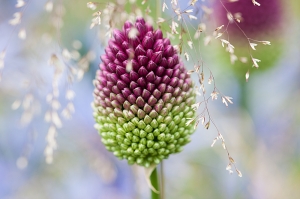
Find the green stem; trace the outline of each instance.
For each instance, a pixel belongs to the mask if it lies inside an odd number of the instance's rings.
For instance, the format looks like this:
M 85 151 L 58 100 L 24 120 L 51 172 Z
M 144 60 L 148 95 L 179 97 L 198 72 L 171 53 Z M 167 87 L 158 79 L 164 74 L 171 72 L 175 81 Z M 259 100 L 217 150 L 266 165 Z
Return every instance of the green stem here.
M 161 0 L 157 0 L 157 4 L 155 5 L 157 5 L 156 10 L 157 14 L 157 18 L 161 17 L 162 16 L 161 11 L 162 8 L 161 7 L 162 5 Z
M 159 191 L 159 186 L 158 179 L 157 168 L 155 168 L 152 173 L 150 177 L 150 180 L 152 185 L 155 189 Z M 160 199 L 160 194 L 155 193 L 152 189 L 151 191 L 151 199 Z
M 160 199 L 164 199 L 164 174 L 163 176 L 164 172 L 163 165 L 163 160 L 160 164 Z

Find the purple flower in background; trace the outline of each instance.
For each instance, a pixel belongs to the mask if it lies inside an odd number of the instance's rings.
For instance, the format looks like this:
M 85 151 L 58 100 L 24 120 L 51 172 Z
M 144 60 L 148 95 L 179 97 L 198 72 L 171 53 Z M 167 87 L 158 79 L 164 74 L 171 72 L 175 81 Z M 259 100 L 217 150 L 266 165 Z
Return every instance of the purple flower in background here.
M 224 25 L 227 31 L 224 37 L 235 47 L 234 56 L 230 56 L 230 61 L 231 63 L 229 69 L 233 71 L 241 81 L 248 80 L 250 73 L 261 72 L 266 70 L 276 65 L 276 63 L 282 54 L 284 47 L 285 40 L 283 35 L 285 34 L 284 21 L 285 15 L 286 15 L 283 4 L 280 0 L 258 0 L 255 6 L 254 3 L 257 1 L 248 0 L 240 0 L 233 2 L 225 2 L 215 1 L 213 8 L 218 25 Z M 220 58 L 225 57 L 229 62 L 228 53 L 222 50 L 219 59 L 224 64 L 224 59 Z M 256 60 L 262 62 L 258 65 Z M 258 68 L 259 66 L 259 70 L 255 70 Z
M 240 1 L 224 3 L 224 5 L 228 11 L 232 14 L 234 18 L 240 19 L 240 23 L 238 24 L 242 30 L 246 33 L 248 37 L 256 38 L 263 34 L 264 39 L 269 36 L 275 34 L 280 28 L 282 20 L 283 10 L 280 0 L 261 0 L 257 2 L 261 5 L 256 7 L 251 0 L 238 0 Z M 222 24 L 226 25 L 228 22 L 227 16 L 227 12 L 218 0 L 214 8 L 217 16 L 217 20 Z M 229 26 L 228 30 L 230 38 L 234 39 L 236 37 L 245 37 L 240 30 L 236 25 L 233 24 Z
M 153 30 L 153 27 L 145 23 L 144 19 L 141 18 L 136 20 L 135 24 L 128 22 L 124 23 L 123 30 L 115 30 L 113 34 L 114 38 L 110 39 L 104 53 L 101 57 L 102 62 L 96 75 L 94 95 L 94 115 L 96 122 L 96 128 L 101 136 L 103 144 L 120 159 L 127 159 L 129 164 L 137 164 L 148 167 L 152 164 L 158 164 L 162 160 L 168 158 L 169 155 L 181 151 L 183 146 L 190 141 L 190 136 L 194 131 L 193 125 L 186 126 L 187 119 L 195 117 L 195 112 L 190 105 L 195 104 L 195 95 L 191 78 L 187 73 L 176 51 L 170 43 L 170 39 L 164 38 L 161 30 Z

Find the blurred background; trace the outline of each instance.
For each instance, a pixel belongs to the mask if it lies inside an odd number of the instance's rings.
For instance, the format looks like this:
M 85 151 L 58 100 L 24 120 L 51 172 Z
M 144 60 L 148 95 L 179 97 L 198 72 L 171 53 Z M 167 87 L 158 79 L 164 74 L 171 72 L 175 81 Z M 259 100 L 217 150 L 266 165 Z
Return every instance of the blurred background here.
M 115 1 L 113 5 L 101 0 L 94 5 L 82 0 L 59 1 L 26 1 L 22 1 L 0 0 L 0 188 L 0 199 L 37 198 L 66 198 L 129 199 L 150 198 L 150 192 L 147 185 L 143 169 L 136 166 L 128 166 L 125 160 L 120 161 L 105 149 L 94 126 L 91 104 L 93 100 L 93 80 L 100 61 L 99 57 L 104 50 L 106 40 L 105 35 L 111 30 L 104 26 L 98 26 L 99 16 L 104 24 L 114 15 L 120 14 L 120 22 L 142 14 L 150 21 L 158 16 L 170 19 L 175 15 L 169 1 Z M 192 140 L 180 154 L 172 155 L 163 164 L 165 198 L 250 199 L 300 199 L 300 85 L 300 4 L 298 0 L 260 0 L 261 7 L 254 7 L 251 0 L 242 0 L 232 3 L 222 2 L 231 13 L 241 13 L 242 18 L 241 27 L 250 38 L 271 41 L 272 46 L 265 46 L 257 42 L 256 51 L 250 51 L 244 36 L 237 31 L 234 23 L 228 24 L 227 14 L 220 1 L 200 1 L 196 3 L 193 13 L 197 18 L 186 28 L 193 34 L 199 23 L 205 23 L 212 31 L 221 24 L 225 24 L 230 40 L 235 47 L 237 57 L 249 57 L 249 51 L 256 58 L 261 60 L 258 69 L 253 68 L 250 59 L 246 63 L 237 60 L 234 64 L 230 64 L 230 56 L 216 39 L 209 46 L 202 45 L 201 55 L 205 63 L 213 73 L 217 87 L 223 94 L 233 97 L 233 104 L 226 107 L 219 98 L 209 103 L 210 114 L 226 141 L 226 145 L 238 168 L 244 174 L 241 179 L 236 173 L 230 174 L 225 169 L 228 163 L 228 156 L 219 141 L 211 148 L 211 143 L 217 135 L 216 129 L 212 127 L 208 130 L 200 125 L 192 136 Z M 189 7 L 187 1 L 179 1 L 177 5 L 183 9 Z M 196 51 L 188 50 L 192 59 L 198 59 Z M 162 2 L 167 4 L 169 9 L 162 13 Z M 165 35 L 169 24 L 162 24 L 162 29 Z M 193 69 L 193 62 L 186 62 L 187 69 Z M 247 84 L 245 76 L 248 71 L 250 75 Z M 199 42 L 206 38 L 204 33 Z M 130 14 L 121 13 L 118 8 Z M 208 18 L 206 13 L 212 11 Z M 193 80 L 198 81 L 196 75 Z M 179 41 L 174 39 L 174 44 Z

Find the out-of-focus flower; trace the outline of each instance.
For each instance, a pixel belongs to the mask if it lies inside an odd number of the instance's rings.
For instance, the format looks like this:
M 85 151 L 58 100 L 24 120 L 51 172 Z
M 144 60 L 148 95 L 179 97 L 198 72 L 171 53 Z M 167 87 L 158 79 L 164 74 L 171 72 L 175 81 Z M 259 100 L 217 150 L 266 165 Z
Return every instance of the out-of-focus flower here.
M 107 149 L 120 159 L 127 159 L 129 164 L 138 164 L 147 167 L 153 164 L 157 164 L 168 157 L 172 153 L 180 152 L 183 146 L 190 141 L 190 136 L 194 131 L 193 125 L 186 126 L 187 119 L 195 116 L 195 112 L 190 105 L 195 104 L 195 95 L 192 81 L 178 55 L 175 49 L 170 43 L 170 39 L 164 38 L 161 30 L 153 30 L 153 27 L 145 23 L 144 19 L 138 18 L 134 25 L 129 22 L 124 23 L 123 30 L 115 30 L 113 34 L 114 38 L 110 39 L 104 53 L 101 57 L 102 62 L 96 75 L 94 95 L 94 115 L 96 122 L 95 126 L 98 130 Z
M 273 1 L 265 0 L 260 0 L 259 2 L 260 6 L 255 6 L 251 0 L 239 0 L 239 1 L 224 3 L 224 5 L 230 14 L 229 15 L 222 5 L 218 2 L 214 8 L 216 12 L 219 23 L 226 25 L 231 18 L 236 21 L 241 29 L 246 33 L 248 37 L 255 39 L 255 38 L 260 39 L 272 36 L 277 33 L 281 26 L 283 14 L 283 8 L 280 0 L 271 0 Z M 227 29 L 231 40 L 245 39 L 245 37 L 239 28 L 232 22 Z
M 256 1 L 246 0 L 241 0 L 237 1 L 220 3 L 218 0 L 214 5 L 215 14 L 218 24 L 223 24 L 226 28 L 226 33 L 229 33 L 225 36 L 235 47 L 234 54 L 230 54 L 231 61 L 237 67 L 230 67 L 239 77 L 244 79 L 246 72 L 248 71 L 246 78 L 249 77 L 249 73 L 258 67 L 257 63 L 252 62 L 253 58 L 261 60 L 258 71 L 274 66 L 275 61 L 277 61 L 281 54 L 283 46 L 282 44 L 284 41 L 282 40 L 284 32 L 283 25 L 285 16 L 284 11 L 283 2 L 279 0 L 271 0 L 273 1 L 263 0 L 257 1 L 260 4 L 253 5 Z M 230 24 L 226 27 L 228 23 Z

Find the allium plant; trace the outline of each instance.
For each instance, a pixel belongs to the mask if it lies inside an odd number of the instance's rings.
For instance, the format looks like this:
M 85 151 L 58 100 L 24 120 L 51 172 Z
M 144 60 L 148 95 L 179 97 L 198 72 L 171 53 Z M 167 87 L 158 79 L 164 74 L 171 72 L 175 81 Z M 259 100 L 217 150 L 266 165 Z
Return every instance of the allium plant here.
M 147 167 L 158 164 L 170 155 L 181 151 L 183 146 L 190 142 L 190 136 L 194 131 L 193 125 L 186 126 L 187 120 L 195 116 L 195 110 L 191 107 L 195 102 L 195 94 L 192 81 L 178 55 L 177 52 L 171 44 L 169 39 L 164 38 L 161 30 L 154 30 L 152 26 L 147 24 L 143 18 L 138 18 L 134 25 L 129 22 L 125 22 L 122 30 L 114 30 L 113 37 L 109 41 L 104 53 L 101 57 L 102 62 L 96 75 L 94 95 L 94 115 L 96 122 L 96 127 L 101 135 L 101 139 L 106 148 L 119 158 L 127 160 L 129 164 L 137 164 Z
M 258 3 L 254 0 L 229 1 L 230 3 L 218 0 L 211 9 L 208 3 L 203 1 L 191 0 L 185 8 L 181 8 L 178 0 L 166 1 L 161 2 L 162 6 L 158 3 L 156 24 L 164 29 L 167 37 L 172 39 L 176 45 L 172 46 L 169 39 L 164 38 L 161 30 L 155 30 L 142 18 L 138 18 L 135 23 L 125 22 L 122 30 L 114 30 L 125 19 L 131 21 L 137 16 L 143 16 L 150 22 L 154 22 L 150 14 L 153 1 L 113 1 L 106 3 L 88 2 L 86 6 L 95 11 L 90 28 L 98 26 L 100 31 L 104 30 L 106 34 L 100 34 L 99 39 L 103 41 L 105 36 L 113 36 L 109 41 L 104 53 L 101 57 L 102 61 L 96 75 L 93 106 L 97 129 L 106 148 L 119 158 L 127 160 L 129 164 L 136 164 L 149 168 L 153 168 L 172 153 L 180 152 L 183 146 L 190 142 L 190 136 L 199 123 L 208 129 L 211 123 L 216 129 L 218 133 L 211 146 L 213 146 L 217 140 L 221 140 L 223 148 L 227 151 L 229 162 L 226 169 L 232 174 L 232 166 L 241 178 L 241 173 L 235 166 L 235 162 L 229 153 L 222 135 L 212 119 L 208 110 L 208 102 L 216 100 L 219 95 L 225 105 L 232 104 L 231 97 L 223 95 L 216 87 L 214 76 L 202 56 L 202 42 L 206 47 L 214 38 L 220 41 L 222 45 L 230 54 L 230 59 L 232 63 L 239 60 L 244 63 L 248 60 L 240 56 L 244 49 L 234 42 L 240 39 L 237 33 L 246 39 L 249 59 L 256 69 L 260 61 L 253 52 L 259 44 L 270 45 L 270 41 L 256 40 L 249 37 L 263 36 L 259 33 L 271 33 L 283 22 L 282 18 L 279 0 L 272 1 L 262 0 Z M 59 97 L 59 83 L 63 76 L 63 72 L 68 73 L 68 84 L 72 84 L 75 78 L 80 80 L 88 69 L 94 53 L 90 51 L 85 55 L 81 57 L 79 50 L 83 44 L 79 40 L 75 40 L 72 45 L 74 49 L 70 52 L 66 47 L 52 54 L 49 62 L 53 67 L 54 73 L 52 85 L 52 93 L 47 94 L 47 101 L 51 106 L 51 110 L 46 112 L 45 120 L 51 124 L 47 137 L 48 144 L 45 151 L 46 159 L 48 163 L 52 162 L 53 151 L 56 147 L 55 134 L 62 125 L 58 112 L 60 108 Z M 61 35 L 61 29 L 63 24 L 64 8 L 62 2 L 47 1 L 44 9 L 55 19 L 52 23 L 57 35 Z M 73 100 L 75 93 L 69 87 L 66 93 L 67 105 L 62 112 L 62 116 L 69 118 L 74 111 Z M 9 23 L 13 26 L 20 24 L 27 2 L 18 0 L 16 6 L 19 11 L 15 13 Z M 187 62 L 193 62 L 195 70 L 186 71 L 177 53 L 183 54 Z M 3 68 L 7 45 L 0 54 L 0 75 Z M 189 74 L 198 75 L 200 85 L 194 88 Z M 27 109 L 25 103 L 33 99 L 31 93 L 23 100 L 24 116 Z M 26 29 L 20 29 L 18 35 L 20 39 L 26 40 Z M 208 19 L 215 17 L 219 27 L 213 27 Z M 214 85 L 212 92 L 206 92 L 205 83 Z M 204 100 L 195 103 L 196 93 L 202 96 Z M 15 110 L 21 105 L 21 101 L 17 101 L 12 106 Z M 271 51 L 277 56 L 277 52 L 272 47 Z M 19 29 L 14 28 L 11 33 L 15 33 Z M 246 80 L 250 77 L 247 69 Z M 28 124 L 32 119 L 25 119 Z M 197 109 L 202 111 L 196 115 Z M 167 10 L 171 11 L 162 15 Z M 245 68 L 239 67 L 245 72 Z

